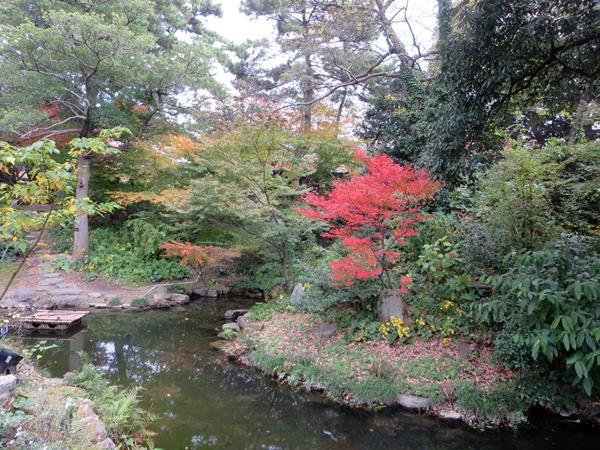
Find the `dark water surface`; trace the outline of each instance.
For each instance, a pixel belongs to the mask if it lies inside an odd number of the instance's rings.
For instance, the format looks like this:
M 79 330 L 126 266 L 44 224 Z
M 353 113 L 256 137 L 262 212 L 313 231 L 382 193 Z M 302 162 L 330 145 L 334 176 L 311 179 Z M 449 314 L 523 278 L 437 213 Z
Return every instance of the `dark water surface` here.
M 157 447 L 170 450 L 207 448 L 226 449 L 475 449 L 600 449 L 599 433 L 594 429 L 550 421 L 540 422 L 518 432 L 478 432 L 459 424 L 449 424 L 436 419 L 395 410 L 377 414 L 351 410 L 334 405 L 318 395 L 296 392 L 262 376 L 258 372 L 229 362 L 208 346 L 215 339 L 225 310 L 248 305 L 244 300 L 213 300 L 196 302 L 182 310 L 96 315 L 86 318 L 85 329 L 71 336 L 52 341 L 59 345 L 44 356 L 41 364 L 54 376 L 60 376 L 80 365 L 79 351 L 83 350 L 90 355 L 93 363 L 108 375 L 111 381 L 125 386 L 138 385 L 143 387 L 144 405 L 159 416 L 151 427 L 157 434 L 155 440 Z

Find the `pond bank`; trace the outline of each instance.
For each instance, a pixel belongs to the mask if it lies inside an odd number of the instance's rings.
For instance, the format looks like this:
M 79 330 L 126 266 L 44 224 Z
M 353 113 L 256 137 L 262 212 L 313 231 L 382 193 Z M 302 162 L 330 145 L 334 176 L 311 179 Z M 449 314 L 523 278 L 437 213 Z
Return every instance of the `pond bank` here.
M 83 388 L 71 385 L 63 378 L 48 378 L 42 375 L 27 357 L 19 364 L 16 378 L 18 382 L 14 396 L 6 400 L 0 411 L 0 447 L 19 449 L 42 448 L 81 448 L 96 450 L 117 448 L 107 431 L 107 427 L 97 413 L 99 406 L 89 398 L 89 393 Z
M 193 302 L 184 307 L 141 314 L 127 312 L 95 314 L 85 318 L 85 329 L 72 336 L 65 336 L 52 341 L 58 346 L 45 352 L 39 363 L 52 377 L 60 377 L 80 366 L 78 354 L 81 350 L 90 355 L 92 362 L 113 385 L 144 387 L 140 394 L 143 407 L 155 414 L 156 419 L 147 428 L 157 434 L 153 437 L 156 447 L 168 449 L 212 447 L 220 449 L 245 448 L 264 448 L 328 450 L 334 447 L 370 450 L 429 448 L 444 450 L 462 450 L 466 448 L 541 450 L 551 445 L 555 448 L 574 446 L 580 449 L 596 449 L 598 436 L 589 428 L 552 420 L 546 417 L 515 433 L 502 431 L 483 433 L 464 426 L 458 421 L 441 421 L 434 417 L 404 411 L 395 406 L 378 411 L 341 407 L 321 394 L 292 389 L 254 369 L 228 362 L 224 354 L 213 349 L 210 344 L 216 341 L 226 310 L 247 309 L 254 301 L 247 299 L 217 299 Z M 29 340 L 30 347 L 39 342 L 39 338 Z
M 310 391 L 324 392 L 326 396 L 339 403 L 353 407 L 375 410 L 396 406 L 449 420 L 461 420 L 476 428 L 514 427 L 527 421 L 526 414 L 531 405 L 530 400 L 524 396 L 516 375 L 497 363 L 490 346 L 478 346 L 455 340 L 416 341 L 410 344 L 389 344 L 382 342 L 346 342 L 334 326 L 324 323 L 314 314 L 287 311 L 274 313 L 266 320 L 252 320 L 252 313 L 237 319 L 242 330 L 236 338 L 220 346 L 231 357 L 246 365 L 254 367 L 284 383 Z M 560 414 L 578 421 L 583 420 L 598 425 L 598 403 L 592 399 Z M 559 411 L 549 404 L 545 408 L 554 413 Z

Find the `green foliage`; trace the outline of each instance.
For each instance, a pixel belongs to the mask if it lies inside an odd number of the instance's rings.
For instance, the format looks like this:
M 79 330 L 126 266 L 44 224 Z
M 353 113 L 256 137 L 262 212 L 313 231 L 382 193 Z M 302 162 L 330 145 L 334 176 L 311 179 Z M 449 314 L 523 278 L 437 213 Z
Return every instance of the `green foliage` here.
M 444 337 L 450 337 L 456 334 L 468 335 L 470 328 L 470 308 L 477 295 L 473 279 L 470 274 L 465 268 L 458 243 L 453 243 L 448 237 L 444 237 L 422 247 L 421 253 L 416 263 L 413 282 L 406 297 L 406 302 L 409 307 L 414 321 L 414 328 L 422 338 L 428 338 L 437 333 Z
M 553 139 L 543 150 L 541 157 L 545 166 L 552 169 L 551 174 L 546 177 L 547 188 L 555 219 L 562 227 L 575 232 L 587 234 L 600 234 L 600 142 L 591 142 L 578 145 L 568 145 Z
M 379 328 L 380 324 L 376 319 L 375 309 L 371 305 L 366 308 L 358 307 L 355 305 L 349 305 L 349 307 L 334 309 L 330 309 L 325 315 L 326 319 L 334 321 L 337 327 L 342 331 L 345 342 L 358 341 L 376 340 L 380 338 Z
M 169 285 L 167 289 L 169 291 L 167 292 L 183 294 L 186 292 L 186 289 L 184 285 L 177 283 L 176 283 Z
M 497 325 L 503 331 L 497 335 L 495 344 L 499 354 L 509 366 L 522 369 L 534 365 L 564 374 L 564 379 L 580 385 L 589 396 L 598 388 L 600 381 L 600 303 L 600 258 L 598 254 L 600 242 L 597 238 L 566 237 L 541 250 L 510 255 L 507 265 L 510 269 L 505 273 L 487 278 L 494 290 L 493 297 L 479 305 L 477 317 L 483 322 Z
M 468 420 L 474 424 L 498 426 L 503 425 L 509 425 L 513 426 L 526 421 L 523 411 L 528 407 L 519 398 L 519 393 L 514 384 L 499 381 L 498 385 L 485 391 L 471 383 L 464 383 L 457 388 L 456 393 L 457 397 L 456 404 L 461 411 L 468 415 Z
M 53 204 L 55 212 L 50 218 L 54 223 L 62 212 L 68 211 L 73 200 L 72 195 L 75 178 L 73 174 L 75 160 L 71 158 L 63 162 L 57 161 L 59 152 L 53 141 L 41 140 L 29 146 L 23 147 L 16 147 L 0 141 L 0 260 L 11 259 L 26 252 L 30 242 L 24 237 L 27 231 L 41 226 L 49 213 L 37 213 L 34 208 L 28 208 L 25 206 Z
M 258 253 L 266 263 L 275 263 L 280 266 L 279 273 L 286 287 L 290 287 L 292 277 L 291 269 L 293 260 L 301 251 L 301 246 L 312 239 L 315 225 L 298 214 L 293 207 L 296 197 L 307 190 L 298 181 L 309 176 L 319 177 L 321 183 L 331 178 L 332 161 L 338 162 L 330 153 L 347 151 L 343 143 L 323 145 L 320 140 L 315 141 L 304 135 L 298 136 L 273 120 L 257 123 L 239 123 L 208 136 L 194 160 L 195 169 L 203 176 L 193 183 L 189 197 L 178 206 L 180 212 L 202 220 L 212 219 L 239 230 L 245 235 L 244 249 Z M 266 266 L 267 277 L 274 279 L 272 266 Z
M 374 90 L 374 94 L 369 98 L 370 108 L 366 113 L 361 134 L 365 139 L 376 139 L 377 148 L 389 154 L 401 162 L 414 162 L 418 160 L 423 148 L 427 144 L 426 127 L 426 122 L 430 113 L 422 107 L 428 95 L 428 87 L 425 81 L 419 78 L 417 71 L 401 67 L 399 77 L 382 83 Z
M 274 301 L 270 301 L 265 303 L 257 303 L 252 306 L 248 314 L 249 320 L 256 321 L 263 321 L 270 320 L 274 312 L 280 312 L 285 309 L 285 305 Z
M 219 334 L 229 339 L 235 338 L 236 337 L 238 333 L 234 330 L 229 328 L 224 330 Z
M 109 305 L 112 306 L 117 306 L 122 305 L 122 300 L 119 298 L 113 298 L 109 301 Z
M 39 360 L 43 357 L 45 352 L 54 348 L 59 347 L 55 344 L 50 344 L 45 340 L 36 341 L 34 345 L 27 347 L 24 351 L 25 356 L 30 359 L 35 360 Z
M 120 441 L 130 436 L 139 434 L 143 436 L 147 426 L 155 417 L 140 406 L 139 387 L 124 389 L 108 383 L 103 376 L 89 361 L 78 371 L 70 381 L 71 385 L 83 388 L 96 407 L 101 418 L 105 424 L 109 433 L 116 441 Z
M 0 46 L 0 72 L 3 83 L 3 103 L 0 113 L 2 131 L 17 135 L 42 131 L 47 127 L 53 132 L 58 132 L 62 121 L 65 132 L 85 136 L 98 127 L 131 124 L 138 131 L 163 112 L 163 103 L 190 89 L 206 89 L 216 93 L 220 90 L 208 71 L 221 52 L 213 44 L 215 35 L 204 28 L 200 19 L 218 12 L 208 0 L 200 5 L 182 4 L 167 8 L 158 0 L 107 1 L 90 5 L 82 3 L 53 0 L 24 3 L 19 0 L 5 0 L 0 11 L 3 40 Z M 39 111 L 40 105 L 57 105 L 60 122 L 48 125 L 50 113 Z M 118 99 L 123 99 L 130 104 L 128 112 L 118 108 Z M 174 38 L 175 33 L 185 30 L 189 34 L 185 41 Z M 145 104 L 148 108 L 132 113 L 133 105 Z M 11 113 L 13 105 L 20 114 Z
M 134 298 L 131 303 L 132 306 L 139 308 L 143 308 L 149 306 L 150 303 L 149 302 L 146 298 L 140 297 L 136 298 Z
M 136 239 L 131 236 L 126 226 L 123 230 L 117 231 L 111 228 L 100 228 L 92 231 L 90 236 L 91 244 L 91 250 L 89 254 L 77 263 L 75 267 L 83 272 L 94 273 L 109 278 L 116 278 L 127 282 L 138 283 L 164 280 L 168 281 L 185 278 L 189 275 L 189 271 L 177 261 L 161 258 L 155 252 L 152 257 L 152 251 L 159 242 L 145 242 L 136 247 Z
M 512 148 L 507 148 L 504 153 L 504 158 L 488 171 L 482 181 L 481 190 L 478 196 L 475 209 L 499 250 L 505 252 L 515 249 L 536 250 L 558 233 L 551 212 L 549 193 L 544 181 L 549 170 L 542 158 L 544 152 L 526 149 L 515 144 Z

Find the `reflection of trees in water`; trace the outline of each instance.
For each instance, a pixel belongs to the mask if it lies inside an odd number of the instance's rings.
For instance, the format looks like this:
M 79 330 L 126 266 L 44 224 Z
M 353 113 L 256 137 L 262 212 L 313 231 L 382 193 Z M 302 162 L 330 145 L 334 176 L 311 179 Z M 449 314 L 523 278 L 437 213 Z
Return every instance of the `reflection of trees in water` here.
M 480 434 L 458 425 L 450 425 L 433 418 L 393 411 L 385 414 L 371 414 L 335 406 L 321 396 L 296 391 L 283 386 L 253 370 L 229 363 L 221 354 L 209 348 L 208 344 L 215 336 L 214 328 L 222 316 L 223 310 L 236 307 L 230 303 L 226 305 L 209 304 L 183 311 L 165 311 L 140 314 L 108 314 L 87 319 L 87 331 L 72 342 L 63 341 L 60 347 L 50 353 L 66 367 L 72 358 L 72 350 L 80 345 L 85 335 L 85 348 L 96 365 L 109 374 L 112 380 L 124 385 L 144 385 L 144 404 L 160 417 L 153 427 L 158 433 L 156 445 L 165 448 L 182 448 L 197 443 L 210 442 L 221 448 L 397 449 L 458 449 L 471 448 L 484 449 L 517 448 L 524 449 L 545 448 L 544 444 L 561 439 L 563 444 L 573 437 L 573 433 L 560 437 L 537 434 L 526 439 L 521 435 L 505 433 Z M 582 436 L 574 441 L 580 449 L 592 440 Z

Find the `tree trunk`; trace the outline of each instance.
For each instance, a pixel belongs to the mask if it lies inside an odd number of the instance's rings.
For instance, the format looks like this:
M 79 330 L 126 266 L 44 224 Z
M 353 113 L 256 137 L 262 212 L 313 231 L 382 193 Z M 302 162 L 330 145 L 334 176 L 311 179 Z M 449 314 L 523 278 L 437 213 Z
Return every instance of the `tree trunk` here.
M 304 102 L 303 120 L 304 130 L 309 132 L 312 128 L 312 114 L 314 98 L 314 71 L 312 65 L 311 55 L 307 54 L 305 57 L 306 70 L 305 74 L 305 78 L 303 81 L 303 104 Z
M 304 78 L 301 83 L 304 107 L 303 105 L 303 129 L 309 132 L 312 128 L 312 115 L 315 90 L 314 85 L 314 71 L 312 59 L 312 51 L 309 46 L 310 38 L 309 31 L 310 19 L 307 15 L 306 4 L 302 2 L 301 7 L 302 11 L 303 43 L 304 47 L 303 48 L 305 67 Z
M 288 250 L 285 246 L 282 253 L 282 270 L 284 278 L 284 281 L 286 292 L 290 293 L 291 283 L 291 279 L 289 271 L 289 254 Z
M 582 99 L 579 103 L 574 113 L 572 118 L 570 131 L 569 130 L 568 143 L 569 145 L 573 145 L 577 143 L 580 136 L 579 136 L 582 130 L 583 120 L 587 107 L 587 102 Z
M 88 214 L 79 207 L 77 203 L 88 197 L 89 185 L 91 172 L 89 159 L 85 157 L 80 157 L 78 161 L 77 170 L 78 177 L 76 189 L 76 214 L 73 245 L 72 256 L 73 259 L 79 259 L 88 253 L 89 247 L 89 237 Z
M 384 2 L 384 0 L 375 0 L 376 12 L 386 40 L 390 53 L 396 55 L 402 63 L 407 66 L 412 66 L 412 62 L 402 41 L 392 26 L 392 21 L 387 16 L 387 10 L 392 3 L 393 2 Z

